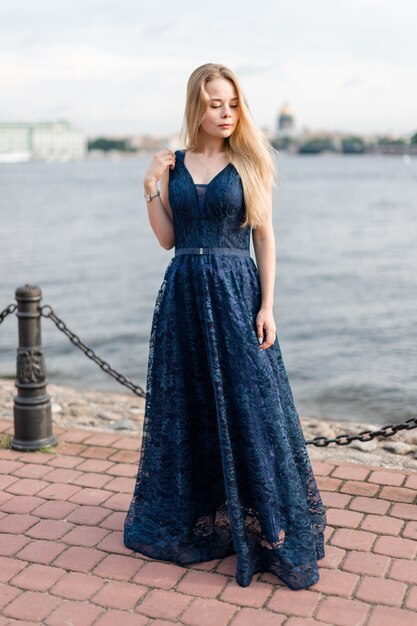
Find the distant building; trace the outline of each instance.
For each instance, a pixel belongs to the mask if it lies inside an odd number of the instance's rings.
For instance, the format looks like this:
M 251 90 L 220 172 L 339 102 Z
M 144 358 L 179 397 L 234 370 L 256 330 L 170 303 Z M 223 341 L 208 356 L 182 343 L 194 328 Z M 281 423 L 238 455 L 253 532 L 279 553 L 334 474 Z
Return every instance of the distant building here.
M 293 136 L 295 129 L 295 124 L 293 112 L 286 102 L 281 109 L 278 115 L 277 122 L 277 134 L 280 136 Z
M 23 123 L 0 123 L 0 162 L 18 162 L 29 161 L 31 157 L 30 125 Z
M 84 132 L 65 121 L 56 122 L 26 123 L 0 123 L 0 162 L 19 162 L 32 160 L 43 161 L 67 161 L 84 159 L 87 151 L 87 144 Z

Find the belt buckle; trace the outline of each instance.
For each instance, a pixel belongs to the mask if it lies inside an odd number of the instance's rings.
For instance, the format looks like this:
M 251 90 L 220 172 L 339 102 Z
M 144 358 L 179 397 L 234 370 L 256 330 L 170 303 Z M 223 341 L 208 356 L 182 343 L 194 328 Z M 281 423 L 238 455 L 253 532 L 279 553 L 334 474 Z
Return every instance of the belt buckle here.
M 200 247 L 199 250 L 199 254 L 203 254 L 203 247 Z

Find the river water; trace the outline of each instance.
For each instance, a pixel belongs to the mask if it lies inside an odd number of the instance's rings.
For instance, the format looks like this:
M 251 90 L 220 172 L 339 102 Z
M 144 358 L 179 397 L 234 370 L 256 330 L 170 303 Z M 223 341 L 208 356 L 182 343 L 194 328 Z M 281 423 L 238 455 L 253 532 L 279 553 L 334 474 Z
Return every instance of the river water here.
M 417 414 L 417 158 L 381 155 L 340 155 L 304 156 L 283 154 L 278 155 L 279 189 L 274 191 L 273 204 L 277 257 L 274 311 L 278 337 L 299 414 L 329 419 L 362 420 L 380 424 L 402 421 Z M 14 300 L 15 288 L 27 283 L 42 287 L 44 304 L 48 303 L 81 338 L 118 371 L 145 387 L 151 316 L 165 268 L 174 252 L 161 248 L 148 222 L 142 180 L 152 155 L 142 155 L 119 160 L 95 159 L 71 163 L 28 163 L 0 165 L 0 310 Z M 49 320 L 43 318 L 42 331 L 48 379 L 56 384 L 67 384 L 81 389 L 125 390 L 80 352 Z M 17 340 L 17 320 L 10 315 L 0 327 L 0 376 L 14 377 Z

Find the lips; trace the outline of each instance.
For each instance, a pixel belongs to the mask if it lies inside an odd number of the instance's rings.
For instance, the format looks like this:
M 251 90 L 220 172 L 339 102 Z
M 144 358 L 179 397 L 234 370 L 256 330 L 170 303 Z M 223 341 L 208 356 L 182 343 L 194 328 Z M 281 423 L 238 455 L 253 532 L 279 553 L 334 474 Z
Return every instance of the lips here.
M 232 124 L 222 124 L 224 125 L 220 125 L 220 127 L 224 128 L 228 128 L 232 126 Z

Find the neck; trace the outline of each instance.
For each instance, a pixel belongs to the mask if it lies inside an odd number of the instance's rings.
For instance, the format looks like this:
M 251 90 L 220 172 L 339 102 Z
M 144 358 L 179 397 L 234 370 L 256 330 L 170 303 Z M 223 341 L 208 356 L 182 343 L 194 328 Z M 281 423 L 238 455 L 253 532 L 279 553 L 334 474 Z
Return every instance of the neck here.
M 225 139 L 209 135 L 204 131 L 200 132 L 199 140 L 197 145 L 196 152 L 201 153 L 204 157 L 208 158 L 213 157 L 220 154 L 225 152 Z

